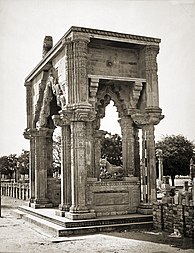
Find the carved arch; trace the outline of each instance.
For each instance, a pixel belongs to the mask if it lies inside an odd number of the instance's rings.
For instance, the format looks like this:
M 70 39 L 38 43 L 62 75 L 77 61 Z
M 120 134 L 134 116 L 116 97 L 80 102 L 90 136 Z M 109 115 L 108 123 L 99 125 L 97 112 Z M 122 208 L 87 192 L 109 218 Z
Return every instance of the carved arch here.
M 54 124 L 52 119 L 52 115 L 57 114 L 60 109 L 63 109 L 63 106 L 65 106 L 65 97 L 63 92 L 62 91 L 58 82 L 58 75 L 57 70 L 56 70 L 52 67 L 47 74 L 47 78 L 44 83 L 44 89 L 40 89 L 39 92 L 39 101 L 37 109 L 34 120 L 34 126 L 37 127 L 46 127 L 53 128 Z
M 96 106 L 95 108 L 97 112 L 97 116 L 102 119 L 105 115 L 105 109 L 106 107 L 110 102 L 112 100 L 117 108 L 117 110 L 119 114 L 119 116 L 121 116 L 126 108 L 126 106 L 123 99 L 120 96 L 120 92 L 115 87 L 113 88 L 109 85 L 110 86 L 105 86 L 100 90 L 97 93 L 97 101 Z

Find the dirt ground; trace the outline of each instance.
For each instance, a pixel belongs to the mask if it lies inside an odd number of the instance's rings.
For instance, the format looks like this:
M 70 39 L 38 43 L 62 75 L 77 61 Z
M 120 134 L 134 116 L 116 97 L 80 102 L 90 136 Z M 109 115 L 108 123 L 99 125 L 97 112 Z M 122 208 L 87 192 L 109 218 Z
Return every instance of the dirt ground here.
M 25 253 L 66 253 L 136 253 L 176 253 L 193 253 L 194 251 L 193 240 L 186 238 L 183 239 L 179 238 L 171 238 L 166 234 L 153 231 L 138 231 L 138 230 L 110 232 L 111 233 L 103 233 L 81 236 L 75 236 L 59 238 L 52 235 L 38 227 L 21 219 L 18 219 L 12 215 L 12 209 L 17 208 L 18 205 L 22 205 L 23 201 L 8 197 L 2 196 L 2 216 L 0 219 L 0 253 L 16 253 L 20 252 Z

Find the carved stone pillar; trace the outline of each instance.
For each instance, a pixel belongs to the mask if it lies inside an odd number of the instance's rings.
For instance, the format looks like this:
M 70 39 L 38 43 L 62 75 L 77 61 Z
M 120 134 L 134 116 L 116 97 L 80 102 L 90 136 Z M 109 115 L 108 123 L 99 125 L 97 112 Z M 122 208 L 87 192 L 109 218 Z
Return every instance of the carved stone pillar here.
M 78 103 L 87 102 L 88 100 L 89 93 L 87 71 L 87 44 L 88 44 L 90 40 L 89 39 L 86 35 L 82 34 L 75 34 L 73 38 L 72 39 L 72 49 L 74 53 L 73 54 L 73 69 L 72 73 L 73 77 L 72 88 L 72 95 L 71 93 L 73 103 Z
M 93 160 L 94 156 L 93 143 L 94 139 L 93 141 L 93 131 L 92 122 L 86 122 L 86 134 L 87 132 L 86 137 L 86 165 L 87 173 L 87 177 L 93 177 L 94 171 L 94 158 Z
M 147 103 L 146 101 L 147 108 L 159 108 L 159 99 L 158 84 L 157 65 L 157 60 L 156 60 L 158 52 L 159 52 L 159 47 L 157 46 L 146 46 L 145 51 L 146 77 L 146 87 Z
M 128 116 L 125 116 L 120 119 L 121 130 L 122 134 L 122 145 L 123 163 L 123 167 L 125 171 L 125 176 L 133 176 L 135 171 L 135 165 L 134 161 L 135 157 L 135 141 L 134 136 L 135 138 L 134 128 L 132 119 Z
M 141 196 L 142 204 L 139 209 L 139 212 L 147 214 L 152 213 L 152 205 L 156 200 L 156 165 L 155 150 L 154 129 L 154 125 L 158 124 L 163 117 L 160 113 L 161 112 L 153 113 L 147 113 L 143 114 L 137 112 L 131 115 L 134 122 L 138 127 L 142 129 L 142 156 L 141 179 Z
M 30 140 L 30 146 L 29 163 L 29 182 L 30 196 L 30 200 L 29 198 L 30 203 L 34 201 L 35 197 L 35 141 L 36 129 L 34 129 L 34 131 L 31 129 L 26 129 L 24 133 L 24 138 Z
M 158 170 L 159 176 L 158 177 L 160 182 L 162 182 L 163 178 L 163 165 L 162 150 L 161 149 L 157 149 L 156 152 L 156 153 L 158 160 Z
M 88 143 L 90 146 L 90 139 L 87 132 L 91 122 L 94 120 L 94 112 L 91 111 L 92 105 L 85 103 L 79 104 L 67 107 L 65 108 L 68 109 L 62 112 L 64 117 L 70 119 L 71 135 L 71 195 L 72 199 L 71 204 L 70 211 L 65 213 L 65 217 L 72 219 L 80 219 L 93 218 L 95 217 L 95 213 L 88 209 L 87 205 L 86 196 L 87 174 L 87 159 L 89 158 L 87 153 L 88 151 Z
M 69 209 L 71 205 L 71 136 L 70 125 L 62 125 L 61 132 L 62 153 L 61 157 L 62 161 L 61 162 L 61 203 L 59 207 L 60 210 L 63 211 L 69 211 Z
M 139 137 L 139 129 L 136 127 L 134 127 L 134 144 L 135 142 L 134 151 L 134 165 L 135 169 L 134 176 L 139 177 L 140 177 L 140 152 Z
M 142 199 L 142 204 L 145 205 L 145 211 L 143 211 L 144 209 L 142 206 L 142 211 L 145 213 L 150 213 L 149 208 L 151 208 L 154 201 L 155 203 L 156 199 L 156 165 L 155 152 L 154 131 L 154 127 L 153 123 L 148 125 L 143 125 L 142 128 L 142 163 L 141 174 L 142 190 L 141 201 Z
M 35 137 L 33 136 L 31 136 L 30 141 L 30 148 L 29 165 L 29 180 L 30 196 L 30 202 L 34 202 L 33 201 L 35 197 Z
M 34 131 L 35 147 L 35 197 L 33 202 L 29 205 L 34 208 L 51 207 L 52 205 L 49 201 L 47 197 L 47 178 L 48 160 L 51 158 L 48 156 L 48 152 L 47 147 L 48 147 L 47 138 L 50 137 L 53 132 L 53 130 L 45 128 L 40 128 L 42 129 L 36 130 Z
M 106 133 L 106 131 L 100 130 L 95 130 L 94 135 L 94 170 L 93 177 L 99 179 L 100 171 L 100 166 L 101 150 L 101 141 L 105 135 Z
M 53 132 L 51 129 L 50 134 L 48 134 L 46 138 L 47 152 L 47 177 L 53 177 Z
M 152 124 L 148 124 L 150 125 L 145 126 L 146 130 L 146 136 L 147 154 L 148 172 L 148 182 L 149 180 L 148 189 L 148 203 L 151 204 L 156 201 L 156 163 L 155 150 L 154 125 Z
M 147 148 L 146 135 L 146 131 L 145 126 L 142 126 L 142 154 L 141 171 L 141 199 L 143 204 L 149 203 L 148 202 L 148 180 L 147 157 Z
M 70 122 L 65 118 L 61 114 L 61 118 L 58 114 L 53 117 L 54 124 L 61 127 L 61 202 L 59 206 L 59 210 L 57 212 L 56 210 L 56 215 L 63 216 L 65 216 L 65 212 L 68 211 L 71 205 L 71 137 Z

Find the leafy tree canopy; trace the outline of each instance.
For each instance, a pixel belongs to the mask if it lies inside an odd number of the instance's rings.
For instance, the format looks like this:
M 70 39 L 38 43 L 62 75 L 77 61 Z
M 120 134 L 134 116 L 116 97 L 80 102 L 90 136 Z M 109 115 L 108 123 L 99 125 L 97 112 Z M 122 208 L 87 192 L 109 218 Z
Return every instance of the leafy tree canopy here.
M 29 151 L 27 151 L 23 150 L 21 154 L 22 155 L 17 156 L 16 154 L 11 154 L 8 156 L 4 156 L 0 157 L 0 169 L 1 173 L 9 176 L 10 177 L 12 176 L 13 172 L 19 171 L 22 174 L 28 174 L 29 172 Z
M 188 139 L 181 135 L 173 135 L 169 136 L 165 136 L 162 140 L 157 142 L 156 145 L 156 149 L 162 149 L 163 165 L 164 175 L 168 175 L 171 176 L 173 183 L 174 181 L 175 175 L 189 175 L 190 171 L 190 160 L 195 154 L 195 147 L 194 143 L 188 140 Z
M 29 172 L 29 151 L 23 150 L 20 156 L 18 157 L 17 162 L 17 169 L 19 170 L 20 174 L 28 174 Z
M 122 165 L 122 142 L 121 138 L 118 134 L 110 135 L 112 134 L 108 134 L 102 139 L 101 146 L 101 157 L 103 158 L 107 158 L 107 159 L 111 164 L 119 166 L 120 165 Z
M 8 156 L 4 156 L 0 157 L 0 172 L 3 174 L 9 174 L 8 168 L 9 168 Z

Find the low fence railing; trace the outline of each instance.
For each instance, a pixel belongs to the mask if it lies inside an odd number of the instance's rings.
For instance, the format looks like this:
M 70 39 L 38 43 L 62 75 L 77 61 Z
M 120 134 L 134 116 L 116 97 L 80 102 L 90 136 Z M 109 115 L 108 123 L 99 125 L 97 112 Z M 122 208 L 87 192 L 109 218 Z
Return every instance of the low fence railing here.
M 15 198 L 24 200 L 28 200 L 30 197 L 29 183 L 23 183 L 15 182 L 17 183 L 12 182 L 8 183 L 9 182 L 1 182 L 1 195 L 6 196 L 12 197 Z

